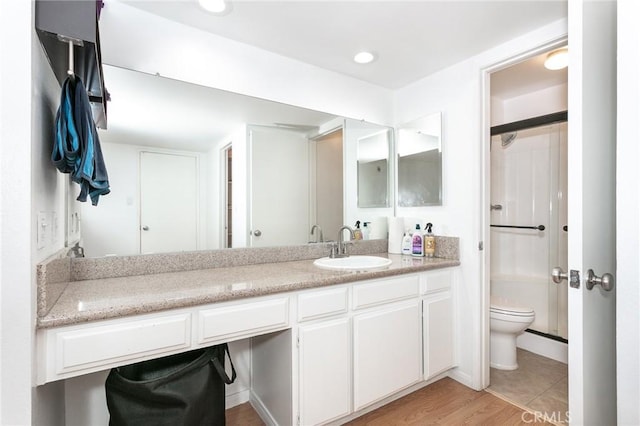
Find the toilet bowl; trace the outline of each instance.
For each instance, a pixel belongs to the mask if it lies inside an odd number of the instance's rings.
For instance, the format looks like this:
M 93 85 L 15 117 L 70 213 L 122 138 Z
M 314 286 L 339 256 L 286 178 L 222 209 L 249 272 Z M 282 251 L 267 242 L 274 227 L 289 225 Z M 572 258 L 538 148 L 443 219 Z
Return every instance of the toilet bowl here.
M 516 350 L 516 337 L 531 325 L 535 318 L 535 314 L 532 308 L 520 306 L 518 303 L 507 299 L 491 296 L 490 319 L 490 343 L 491 349 L 490 364 L 492 368 L 504 370 L 514 370 L 518 368 Z

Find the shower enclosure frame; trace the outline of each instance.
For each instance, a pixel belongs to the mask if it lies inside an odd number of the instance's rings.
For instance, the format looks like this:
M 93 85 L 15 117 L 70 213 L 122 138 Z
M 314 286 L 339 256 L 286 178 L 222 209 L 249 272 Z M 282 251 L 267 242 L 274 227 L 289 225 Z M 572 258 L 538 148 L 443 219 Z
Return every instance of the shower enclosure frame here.
M 566 241 L 562 246 L 563 233 L 567 232 L 566 219 L 562 227 L 562 215 L 566 216 L 566 128 L 554 126 L 568 123 L 568 114 L 566 110 L 491 127 L 490 136 L 509 135 L 508 139 L 502 138 L 502 148 L 505 149 L 521 137 L 536 137 L 525 131 L 539 129 L 538 137 L 548 134 L 549 138 L 549 197 L 548 201 L 549 207 L 547 219 L 535 223 L 517 222 L 506 224 L 497 224 L 491 221 L 490 228 L 500 228 L 546 231 L 545 237 L 548 249 L 547 264 L 540 270 L 535 268 L 522 276 L 522 272 L 510 272 L 515 275 L 513 283 L 527 282 L 526 286 L 534 285 L 534 281 L 541 285 L 539 277 L 546 276 L 546 299 L 545 308 L 538 310 L 540 303 L 538 298 L 538 308 L 536 308 L 536 316 L 542 315 L 546 320 L 543 325 L 536 321 L 526 332 L 568 344 L 566 325 L 566 283 L 554 284 L 548 273 L 554 265 L 559 265 L 566 269 L 566 258 L 567 252 Z M 498 287 L 507 292 L 499 295 L 527 304 L 522 300 L 518 299 L 516 295 L 510 294 L 506 286 L 502 284 Z M 491 210 L 503 210 L 503 204 L 492 205 Z M 513 202 L 513 194 L 501 194 Z M 565 133 L 563 150 L 561 136 L 561 132 Z M 510 236 L 502 236 L 502 244 L 505 239 L 511 240 Z M 551 141 L 555 132 L 557 137 L 554 142 Z M 497 278 L 496 282 L 501 282 L 505 279 Z M 565 170 L 565 175 L 562 179 L 562 170 Z M 547 223 L 546 227 L 537 223 Z M 508 161 L 508 157 L 504 157 L 503 161 Z M 542 199 L 542 205 L 548 204 Z M 529 299 L 534 295 L 530 292 Z M 529 236 L 534 239 L 535 234 Z M 493 144 L 492 149 L 497 147 Z M 533 271 L 533 276 L 529 275 Z

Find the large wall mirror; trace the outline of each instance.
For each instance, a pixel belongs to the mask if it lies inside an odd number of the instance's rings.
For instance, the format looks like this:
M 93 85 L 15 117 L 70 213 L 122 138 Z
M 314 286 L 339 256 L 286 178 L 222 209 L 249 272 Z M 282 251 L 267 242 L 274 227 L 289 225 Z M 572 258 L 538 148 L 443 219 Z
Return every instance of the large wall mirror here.
M 401 125 L 398 129 L 397 149 L 398 207 L 404 207 L 438 206 L 442 204 L 442 146 L 441 113 L 435 113 Z
M 357 158 L 350 158 L 346 146 L 355 142 L 345 136 L 352 121 L 333 115 L 111 66 L 105 65 L 104 72 L 112 98 L 109 104 L 108 129 L 98 131 L 113 192 L 101 198 L 97 207 L 81 203 L 82 241 L 87 256 L 124 255 L 226 248 L 304 244 L 317 241 L 318 235 L 309 235 L 313 224 L 321 225 L 326 239 L 335 239 L 339 228 L 351 215 L 342 201 L 350 197 L 344 175 L 355 174 Z M 365 123 L 379 132 L 390 132 L 389 128 Z M 366 144 L 358 150 L 366 154 Z

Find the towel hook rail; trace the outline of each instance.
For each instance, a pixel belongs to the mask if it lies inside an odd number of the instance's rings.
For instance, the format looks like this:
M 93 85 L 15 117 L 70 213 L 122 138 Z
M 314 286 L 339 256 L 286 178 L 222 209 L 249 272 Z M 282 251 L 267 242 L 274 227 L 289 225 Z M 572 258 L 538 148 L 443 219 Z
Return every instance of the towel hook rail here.
M 62 35 L 58 35 L 57 37 L 60 41 L 68 44 L 68 68 L 67 73 L 73 80 L 75 77 L 75 71 L 74 46 L 76 45 L 81 46 L 85 45 L 82 40 Z
M 67 73 L 71 78 L 75 78 L 74 63 L 74 45 L 72 40 L 68 40 L 69 57 L 68 55 L 69 60 L 69 64 L 68 68 Z

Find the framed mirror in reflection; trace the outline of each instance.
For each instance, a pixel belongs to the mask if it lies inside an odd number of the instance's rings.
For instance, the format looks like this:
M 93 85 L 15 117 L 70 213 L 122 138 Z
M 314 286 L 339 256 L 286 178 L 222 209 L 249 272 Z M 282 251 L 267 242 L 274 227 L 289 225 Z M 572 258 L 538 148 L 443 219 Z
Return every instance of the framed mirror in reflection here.
M 438 206 L 442 204 L 442 147 L 441 114 L 435 113 L 402 125 L 398 129 L 397 151 L 398 201 L 398 207 Z
M 387 207 L 389 204 L 389 171 L 391 139 L 392 132 L 388 129 L 381 129 L 376 127 L 366 126 L 359 130 L 364 134 L 357 139 L 357 150 L 358 208 Z
M 102 200 L 98 208 L 81 204 L 82 227 L 81 242 L 88 257 L 186 251 L 209 249 L 307 244 L 319 236 L 310 234 L 312 225 L 320 225 L 328 239 L 334 239 L 338 228 L 345 223 L 344 191 L 343 177 L 345 169 L 356 168 L 356 159 L 343 158 L 344 146 L 353 142 L 344 135 L 345 121 L 342 117 L 106 65 L 103 72 L 113 98 L 110 103 L 108 128 L 99 134 L 113 192 Z

